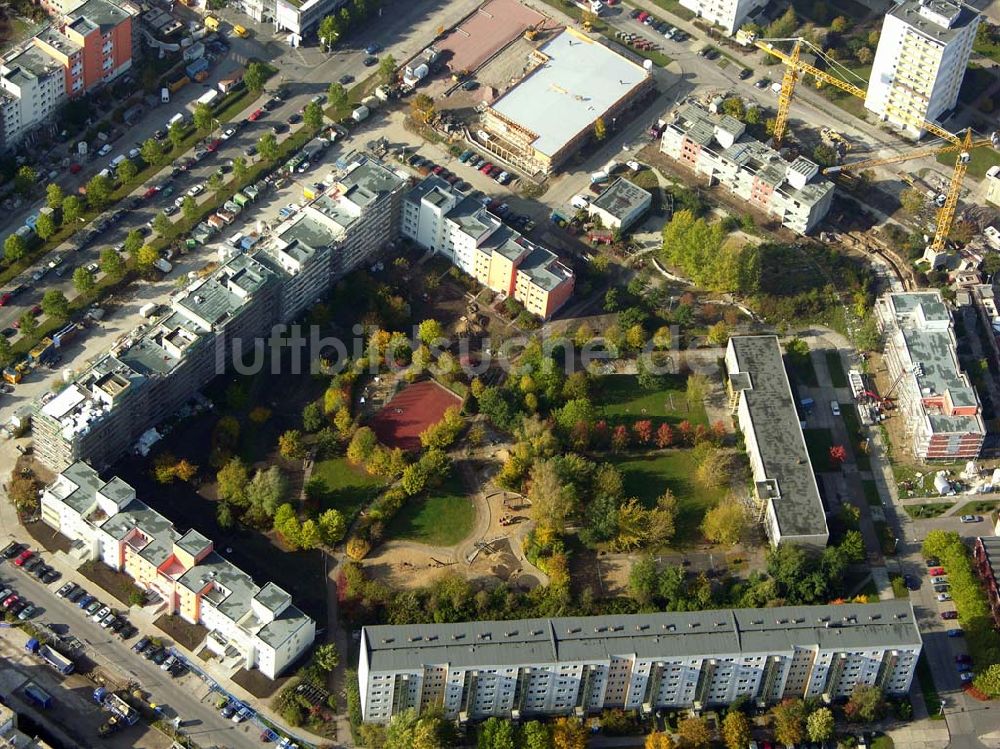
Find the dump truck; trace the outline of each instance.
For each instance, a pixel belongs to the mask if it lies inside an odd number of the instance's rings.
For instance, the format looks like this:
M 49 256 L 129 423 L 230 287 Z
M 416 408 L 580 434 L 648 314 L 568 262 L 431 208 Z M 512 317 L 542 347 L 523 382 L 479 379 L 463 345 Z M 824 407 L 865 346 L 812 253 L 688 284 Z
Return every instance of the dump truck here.
M 23 687 L 22 691 L 26 699 L 42 709 L 47 709 L 51 707 L 53 703 L 52 697 L 46 692 L 33 682 L 29 682 Z
M 119 696 L 103 687 L 99 687 L 94 690 L 93 695 L 94 700 L 104 709 L 128 725 L 135 725 L 139 719 L 139 715 L 138 711 L 127 703 Z

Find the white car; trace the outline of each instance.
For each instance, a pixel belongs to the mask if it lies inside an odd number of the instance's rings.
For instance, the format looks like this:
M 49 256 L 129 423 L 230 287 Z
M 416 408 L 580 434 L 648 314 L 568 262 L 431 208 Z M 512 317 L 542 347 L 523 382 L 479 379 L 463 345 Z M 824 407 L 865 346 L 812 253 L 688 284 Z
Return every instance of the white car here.
M 111 609 L 107 605 L 100 608 L 93 614 L 92 619 L 95 622 L 101 622 L 107 615 L 111 613 Z
M 951 594 L 947 593 L 941 593 L 936 596 L 938 602 L 944 602 L 952 600 Z
M 204 192 L 205 188 L 204 184 L 196 184 L 187 191 L 188 196 L 195 197 Z
M 975 677 L 972 672 L 965 671 L 959 674 L 961 682 L 966 683 L 973 681 Z
M 231 127 L 226 129 L 222 132 L 220 136 L 222 140 L 227 140 L 236 134 L 236 129 Z
M 978 515 L 963 515 L 960 519 L 962 523 L 976 523 L 982 521 L 982 517 Z
M 100 148 L 98 152 L 98 156 L 102 157 L 107 155 L 112 151 L 112 147 L 110 144 L 106 144 Z
M 841 415 L 840 409 L 839 402 L 835 401 L 831 401 L 830 406 L 833 416 L 838 417 Z
M 936 576 L 931 578 L 931 584 L 943 584 L 948 583 L 947 577 L 941 576 Z

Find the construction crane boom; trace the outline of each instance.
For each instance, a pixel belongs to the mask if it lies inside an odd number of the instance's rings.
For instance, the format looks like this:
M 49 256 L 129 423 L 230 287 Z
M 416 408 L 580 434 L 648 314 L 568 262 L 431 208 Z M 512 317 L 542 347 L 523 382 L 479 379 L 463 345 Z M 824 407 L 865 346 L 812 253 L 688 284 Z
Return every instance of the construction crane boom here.
M 829 167 L 822 171 L 826 174 L 835 174 L 850 171 L 857 171 L 873 167 L 895 164 L 915 159 L 981 147 L 994 145 L 993 139 L 983 139 L 973 140 L 969 143 L 952 144 L 896 154 L 888 157 L 867 159 Z

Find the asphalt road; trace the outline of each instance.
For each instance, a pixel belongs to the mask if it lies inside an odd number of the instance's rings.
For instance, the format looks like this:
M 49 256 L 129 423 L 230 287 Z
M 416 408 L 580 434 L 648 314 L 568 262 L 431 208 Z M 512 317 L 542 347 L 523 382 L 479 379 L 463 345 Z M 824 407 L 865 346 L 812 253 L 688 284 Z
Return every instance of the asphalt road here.
M 152 701 L 165 707 L 166 714 L 172 717 L 175 713 L 184 723 L 184 729 L 202 746 L 259 747 L 259 732 L 249 723 L 235 724 L 219 715 L 207 687 L 195 676 L 189 673 L 177 679 L 173 679 L 152 662 L 134 653 L 130 649 L 139 636 L 125 643 L 94 622 L 73 604 L 56 596 L 55 592 L 65 581 L 79 581 L 93 594 L 113 608 L 122 607 L 95 585 L 84 580 L 76 573 L 61 565 L 65 578 L 47 587 L 31 575 L 20 571 L 9 562 L 0 564 L 0 580 L 4 587 L 14 587 L 21 596 L 35 603 L 41 610 L 34 618 L 56 625 L 66 625 L 69 633 L 84 643 L 88 655 L 100 665 L 123 677 L 134 680 L 152 694 Z M 42 553 L 48 564 L 56 566 L 55 560 L 50 555 Z M 146 632 L 152 635 L 161 635 L 157 632 Z

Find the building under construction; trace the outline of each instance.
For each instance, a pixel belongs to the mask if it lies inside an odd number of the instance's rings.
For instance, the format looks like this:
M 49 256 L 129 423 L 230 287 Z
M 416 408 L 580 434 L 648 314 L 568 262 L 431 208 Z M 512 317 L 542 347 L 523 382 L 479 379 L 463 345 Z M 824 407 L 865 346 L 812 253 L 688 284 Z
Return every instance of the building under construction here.
M 530 54 L 522 79 L 483 112 L 479 141 L 480 145 L 504 161 L 530 174 L 547 174 L 555 171 L 593 135 L 598 119 L 609 132 L 654 85 L 652 73 L 643 66 L 625 58 L 607 46 L 572 29 L 567 29 Z

